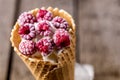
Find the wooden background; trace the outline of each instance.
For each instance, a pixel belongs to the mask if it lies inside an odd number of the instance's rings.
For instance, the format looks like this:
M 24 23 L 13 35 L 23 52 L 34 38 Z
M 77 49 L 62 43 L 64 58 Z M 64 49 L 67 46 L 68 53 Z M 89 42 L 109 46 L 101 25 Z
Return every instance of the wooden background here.
M 20 13 L 33 9 L 37 7 L 39 8 L 43 6 L 47 7 L 49 6 L 56 7 L 64 9 L 70 13 L 74 18 L 76 22 L 77 34 L 76 32 L 77 38 L 77 60 L 79 63 L 79 59 L 81 64 L 85 64 L 87 63 L 93 65 L 95 69 L 95 80 L 120 80 L 120 61 L 119 63 L 120 57 L 120 0 L 56 0 L 7 0 L 0 0 L 0 80 L 34 80 L 33 76 L 31 74 L 25 65 L 22 61 L 15 53 L 13 53 L 9 39 L 10 37 L 10 33 L 13 25 L 20 14 Z M 11 62 L 10 64 L 8 63 Z

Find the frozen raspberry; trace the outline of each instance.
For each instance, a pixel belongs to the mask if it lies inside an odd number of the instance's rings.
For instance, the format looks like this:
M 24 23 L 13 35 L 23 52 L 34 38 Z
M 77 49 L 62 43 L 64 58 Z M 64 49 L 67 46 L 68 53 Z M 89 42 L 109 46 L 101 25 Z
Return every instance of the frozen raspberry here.
M 69 34 L 66 30 L 62 29 L 57 29 L 59 30 L 56 30 L 54 35 L 53 36 L 54 43 L 55 43 L 58 48 L 59 49 L 70 45 L 70 39 Z
M 22 54 L 26 55 L 30 55 L 34 54 L 36 50 L 35 47 L 35 42 L 27 40 L 23 41 L 22 40 L 20 44 L 19 45 L 19 49 Z
M 36 34 L 34 25 L 32 24 L 25 24 L 25 25 L 20 27 L 18 32 L 23 39 L 30 40 L 34 38 L 35 38 Z
M 49 11 L 42 9 L 40 9 L 37 14 L 36 16 L 38 21 L 42 20 L 46 20 L 51 21 L 53 17 L 52 13 Z
M 42 55 L 45 55 L 43 56 L 47 55 L 52 51 L 53 47 L 53 40 L 49 37 L 45 37 L 41 39 L 36 43 L 36 46 L 41 53 L 42 51 Z
M 49 22 L 48 22 L 44 20 L 45 21 L 41 21 L 35 25 L 36 33 L 40 35 L 41 36 L 49 36 L 52 32 L 51 31 Z
M 31 23 L 32 24 L 37 21 L 35 17 L 31 14 L 31 13 L 25 12 L 21 14 L 18 19 L 18 23 L 21 27 L 22 26 L 27 23 Z
M 56 28 L 67 29 L 68 27 L 68 23 L 65 19 L 58 16 L 54 17 L 56 18 L 53 18 L 52 22 L 53 24 Z

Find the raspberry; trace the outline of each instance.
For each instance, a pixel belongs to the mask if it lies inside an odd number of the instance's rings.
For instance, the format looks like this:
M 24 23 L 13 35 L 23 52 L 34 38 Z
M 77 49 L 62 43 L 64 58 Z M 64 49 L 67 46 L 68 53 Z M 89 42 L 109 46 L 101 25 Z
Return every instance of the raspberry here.
M 20 27 L 18 32 L 23 39 L 30 40 L 34 38 L 35 38 L 36 34 L 34 25 L 32 24 L 25 24 L 25 25 Z
M 50 29 L 50 25 L 49 22 L 48 22 L 44 20 L 45 21 L 42 21 L 38 23 L 35 25 L 36 33 L 42 36 L 48 36 L 52 33 Z
M 41 53 L 42 51 L 42 55 L 45 55 L 43 56 L 47 55 L 52 51 L 53 47 L 53 40 L 49 37 L 45 37 L 41 39 L 36 43 L 36 46 Z
M 67 31 L 63 29 L 59 29 L 57 30 L 56 30 L 54 35 L 53 36 L 54 43 L 55 43 L 58 48 L 59 49 L 70 45 L 70 39 L 69 35 Z
M 32 24 L 37 21 L 35 17 L 31 14 L 31 13 L 25 12 L 21 14 L 18 19 L 18 23 L 21 27 L 22 26 L 27 23 L 31 23 Z
M 35 53 L 36 51 L 35 46 L 35 42 L 27 40 L 23 40 L 25 41 L 21 41 L 21 43 L 19 45 L 19 49 L 22 54 L 27 55 L 31 55 Z
M 53 18 L 52 22 L 53 24 L 56 28 L 67 29 L 68 27 L 68 23 L 65 19 L 58 16 L 54 17 L 56 18 Z
M 51 21 L 53 17 L 52 13 L 49 11 L 42 9 L 40 9 L 37 14 L 36 16 L 38 21 L 42 20 L 46 20 Z

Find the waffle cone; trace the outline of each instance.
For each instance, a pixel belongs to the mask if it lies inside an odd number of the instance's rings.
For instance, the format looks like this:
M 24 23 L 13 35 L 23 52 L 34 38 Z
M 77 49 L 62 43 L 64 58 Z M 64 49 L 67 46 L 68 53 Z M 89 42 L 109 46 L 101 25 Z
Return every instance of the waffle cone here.
M 16 23 L 11 33 L 11 37 L 10 39 L 12 43 L 12 47 L 13 46 L 15 51 L 24 62 L 27 66 L 35 78 L 37 80 L 74 80 L 74 70 L 75 54 L 75 26 L 74 22 L 72 18 L 68 13 L 63 10 L 59 10 L 58 8 L 55 8 L 49 7 L 46 9 L 52 12 L 54 16 L 58 16 L 62 17 L 66 19 L 70 26 L 70 28 L 69 32 L 71 36 L 71 41 L 70 46 L 65 48 L 58 54 L 57 53 L 58 57 L 57 60 L 59 62 L 55 63 L 51 63 L 50 61 L 44 61 L 42 57 L 42 56 L 38 58 L 35 58 L 31 56 L 24 56 L 24 55 L 20 53 L 19 48 L 19 44 L 21 40 L 19 33 L 18 35 L 19 26 L 17 22 Z M 35 9 L 31 11 L 30 11 L 33 15 L 37 15 L 36 14 L 38 10 L 39 9 Z

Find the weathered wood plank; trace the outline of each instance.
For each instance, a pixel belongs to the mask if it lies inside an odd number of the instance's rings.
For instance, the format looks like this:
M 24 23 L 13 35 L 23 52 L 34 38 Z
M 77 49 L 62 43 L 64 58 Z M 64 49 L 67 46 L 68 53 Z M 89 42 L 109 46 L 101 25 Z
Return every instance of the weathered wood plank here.
M 75 15 L 73 15 L 76 26 L 76 37 L 77 35 L 76 40 L 76 62 L 79 63 L 80 63 L 80 56 L 79 58 L 80 54 L 80 39 L 79 35 L 80 31 L 79 28 L 80 30 L 79 23 L 79 16 L 78 18 L 79 14 L 79 0 L 74 0 L 73 5 L 74 3 L 74 13 L 73 14 Z
M 10 40 L 9 40 L 12 24 L 13 18 L 14 8 L 14 4 L 15 0 L 8 0 L 10 1 L 4 0 L 0 0 L 0 8 L 1 6 L 0 11 L 0 80 L 5 80 L 7 69 L 8 64 L 8 60 L 9 54 L 8 55 L 9 51 L 9 49 L 10 45 L 9 47 L 10 42 L 9 44 Z
M 72 0 L 68 1 L 66 0 L 62 0 L 58 1 L 52 0 L 46 1 L 48 0 L 42 0 L 38 1 L 38 0 L 33 1 L 25 0 L 24 1 L 22 0 L 21 8 L 21 12 L 27 11 L 35 8 L 40 8 L 44 6 L 45 7 L 49 7 L 50 6 L 54 8 L 57 7 L 61 9 L 65 9 L 67 11 L 71 14 L 73 14 L 73 2 L 72 4 L 73 1 Z M 26 5 L 27 4 L 29 5 Z
M 22 12 L 30 10 L 36 8 L 41 8 L 42 6 L 47 7 L 52 6 L 53 7 L 57 7 L 61 9 L 65 9 L 67 11 L 71 14 L 73 15 L 73 9 L 72 0 L 69 1 L 69 2 L 66 0 L 54 1 L 56 0 L 48 0 L 50 1 L 46 0 L 38 0 L 40 1 L 36 0 L 22 0 L 20 9 L 20 13 L 22 13 Z M 15 54 L 14 60 L 12 73 L 11 80 L 34 80 L 33 76 L 31 74 L 25 65 L 19 57 Z
M 109 76 L 96 76 L 94 80 L 120 80 L 120 77 L 116 76 L 111 76 L 107 75 Z
M 120 1 L 118 0 L 80 0 L 80 8 L 79 12 L 80 26 L 80 45 L 81 53 L 80 58 L 82 63 L 87 63 L 92 64 L 95 68 L 95 73 L 100 75 L 104 74 L 112 76 L 120 76 L 120 62 L 119 64 L 120 56 L 120 13 Z M 103 77 L 100 79 L 100 76 L 99 79 L 96 78 L 96 80 L 116 80 L 118 79 L 107 79 Z

